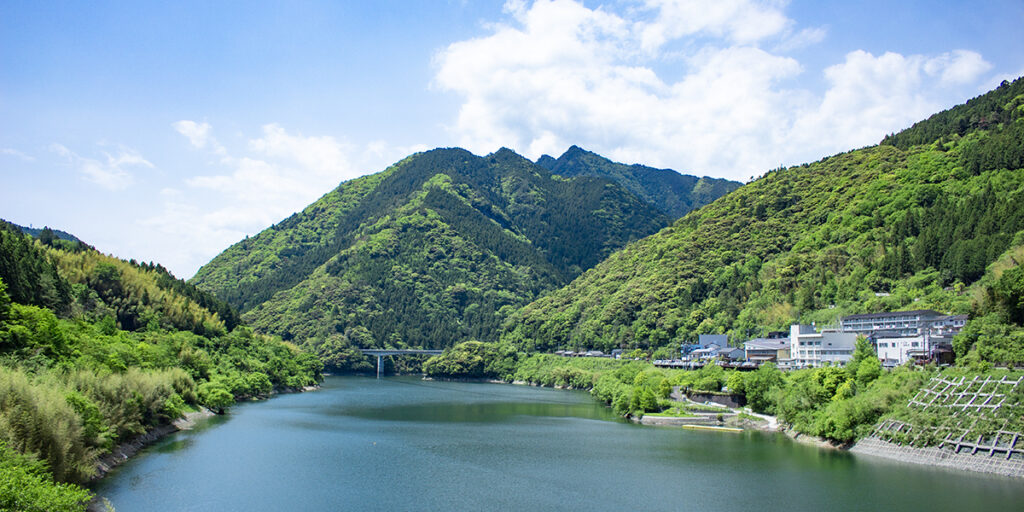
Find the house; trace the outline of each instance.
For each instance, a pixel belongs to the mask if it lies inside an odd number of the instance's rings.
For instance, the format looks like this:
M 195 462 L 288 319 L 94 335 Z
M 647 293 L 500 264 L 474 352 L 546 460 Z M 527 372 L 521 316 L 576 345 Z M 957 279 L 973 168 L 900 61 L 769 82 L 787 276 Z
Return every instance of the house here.
M 819 367 L 826 364 L 837 365 L 845 365 L 852 357 L 858 333 L 850 332 L 844 332 L 834 329 L 824 329 L 818 333 L 813 325 L 792 325 L 790 332 L 790 344 L 791 364 L 793 368 L 814 367 Z
M 692 350 L 688 355 L 688 359 L 692 361 L 697 360 L 710 360 L 716 358 L 721 347 L 716 344 L 712 343 L 707 346 Z
M 790 339 L 787 337 L 780 338 L 756 338 L 744 343 L 744 354 L 747 361 L 760 364 L 768 361 L 777 362 L 782 359 L 790 359 Z
M 732 362 L 733 361 L 738 361 L 744 358 L 745 351 L 741 348 L 737 347 L 723 347 L 717 352 L 716 356 L 721 359 Z
M 728 335 L 702 334 L 698 336 L 698 341 L 695 343 L 683 344 L 680 348 L 680 352 L 684 359 L 695 359 L 690 354 L 696 350 L 708 348 L 711 345 L 715 345 L 720 348 L 728 346 Z

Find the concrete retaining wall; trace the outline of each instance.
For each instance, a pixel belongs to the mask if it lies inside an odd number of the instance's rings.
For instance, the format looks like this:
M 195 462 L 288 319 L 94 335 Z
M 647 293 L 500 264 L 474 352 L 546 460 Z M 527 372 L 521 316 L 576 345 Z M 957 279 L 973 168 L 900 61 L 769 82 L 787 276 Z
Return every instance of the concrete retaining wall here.
M 1024 478 L 1024 460 L 1018 459 L 1007 460 L 1004 456 L 995 455 L 990 457 L 987 453 L 970 454 L 965 451 L 955 454 L 952 450 L 940 449 L 935 447 L 927 448 L 917 448 L 890 443 L 874 437 L 870 437 L 862 440 L 849 450 L 854 454 L 877 456 L 908 463 L 928 465 L 976 472 L 996 474 L 1020 478 Z

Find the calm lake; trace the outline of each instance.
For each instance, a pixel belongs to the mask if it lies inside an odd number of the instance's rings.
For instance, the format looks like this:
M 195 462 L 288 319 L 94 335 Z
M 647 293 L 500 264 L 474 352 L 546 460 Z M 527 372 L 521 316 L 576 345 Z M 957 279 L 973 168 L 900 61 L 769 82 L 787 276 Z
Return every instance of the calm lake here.
M 586 393 L 508 385 L 424 381 L 411 377 L 328 377 L 321 391 L 275 397 L 267 401 L 237 405 L 228 415 L 204 421 L 198 428 L 165 438 L 100 481 L 93 490 L 109 499 L 118 511 L 467 510 L 784 510 L 788 511 L 883 510 L 973 511 L 1017 509 L 1024 500 L 1024 481 L 900 464 L 801 445 L 777 434 L 706 432 L 638 426 L 619 420 Z

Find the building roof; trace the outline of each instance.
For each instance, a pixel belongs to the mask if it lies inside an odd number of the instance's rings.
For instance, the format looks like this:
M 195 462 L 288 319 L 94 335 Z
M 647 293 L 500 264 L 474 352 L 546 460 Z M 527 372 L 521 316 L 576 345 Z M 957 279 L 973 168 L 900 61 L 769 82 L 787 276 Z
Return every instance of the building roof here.
M 789 348 L 790 344 L 789 338 L 756 338 L 744 343 L 744 348 L 750 350 L 765 349 L 776 350 L 785 348 Z
M 841 321 L 861 319 L 885 318 L 902 315 L 913 315 L 939 317 L 945 316 L 938 312 L 933 310 L 913 310 L 909 311 L 900 311 L 876 313 L 856 314 L 842 317 Z

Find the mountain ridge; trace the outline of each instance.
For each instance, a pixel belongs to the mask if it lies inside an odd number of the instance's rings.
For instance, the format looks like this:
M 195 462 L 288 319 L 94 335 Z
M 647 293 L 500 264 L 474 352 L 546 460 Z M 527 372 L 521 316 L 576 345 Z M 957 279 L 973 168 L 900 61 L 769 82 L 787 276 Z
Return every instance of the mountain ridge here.
M 665 213 L 675 218 L 681 217 L 691 210 L 698 208 L 739 187 L 743 184 L 722 178 L 700 177 L 684 174 L 671 169 L 660 169 L 638 164 L 629 165 L 615 162 L 575 145 L 571 145 L 558 159 L 544 154 L 537 160 L 537 164 L 557 174 L 569 177 L 576 176 L 590 176 L 607 178 L 619 183 L 638 196 L 655 205 Z
M 459 148 L 441 148 L 411 155 L 382 172 L 346 182 L 304 209 L 261 233 L 233 245 L 201 268 L 191 282 L 240 308 L 246 321 L 259 330 L 304 343 L 338 368 L 357 363 L 351 347 L 416 346 L 443 347 L 467 338 L 494 338 L 503 318 L 516 308 L 565 283 L 622 246 L 667 226 L 672 218 L 608 177 L 557 175 L 506 148 L 481 157 Z

